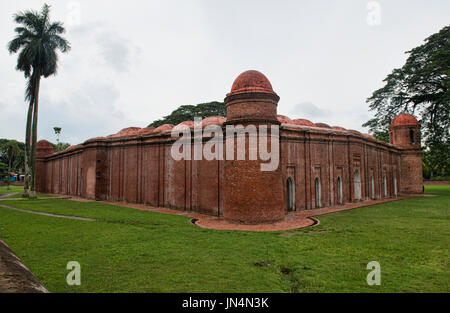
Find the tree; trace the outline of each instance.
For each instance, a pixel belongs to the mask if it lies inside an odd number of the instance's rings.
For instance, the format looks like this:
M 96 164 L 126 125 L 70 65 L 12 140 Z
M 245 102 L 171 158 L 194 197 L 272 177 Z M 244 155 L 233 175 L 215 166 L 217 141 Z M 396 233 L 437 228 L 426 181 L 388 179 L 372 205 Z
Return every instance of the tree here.
M 7 166 L 8 165 L 0 161 L 0 181 L 5 181 L 5 183 L 8 183 L 9 179 L 8 171 Z
M 160 126 L 164 124 L 171 124 L 176 125 L 184 121 L 191 120 L 193 121 L 195 117 L 204 118 L 212 116 L 226 116 L 226 108 L 224 103 L 215 101 L 213 102 L 203 103 L 196 105 L 182 105 L 177 109 L 173 111 L 170 115 L 166 116 L 162 119 L 152 122 L 148 127 L 156 127 Z
M 20 151 L 20 149 L 18 145 L 18 142 L 14 140 L 10 140 L 5 143 L 0 147 L 2 155 L 6 156 L 6 157 L 8 161 L 8 167 L 7 182 L 8 190 L 10 189 L 9 184 L 9 178 L 10 176 L 12 163 L 14 159 L 15 158 L 19 155 Z
M 25 143 L 16 141 L 20 150 L 19 154 L 14 158 L 11 168 L 12 171 L 23 172 L 24 166 L 24 155 Z M 7 164 L 8 162 L 8 158 L 0 152 L 0 162 L 3 163 Z M 4 138 L 0 139 L 0 147 L 10 141 L 9 139 L 2 139 Z
M 35 175 L 37 131 L 39 98 L 40 81 L 42 76 L 46 78 L 51 75 L 56 75 L 58 63 L 57 49 L 63 53 L 70 51 L 70 45 L 68 41 L 61 36 L 65 31 L 62 22 L 50 22 L 49 12 L 50 8 L 46 3 L 40 12 L 29 10 L 24 12 L 20 12 L 14 15 L 14 21 L 22 26 L 15 28 L 16 36 L 13 40 L 9 42 L 8 47 L 10 54 L 16 53 L 20 50 L 18 57 L 16 69 L 24 72 L 24 75 L 27 80 L 25 95 L 25 100 L 29 102 L 26 130 L 25 155 L 25 169 L 26 175 L 25 191 L 26 195 L 30 186 L 30 197 L 35 197 Z
M 59 145 L 59 138 L 62 128 L 58 127 L 55 127 L 53 128 L 55 133 L 57 136 L 57 142 Z
M 450 35 L 450 26 L 446 26 L 438 32 L 425 39 L 425 43 L 405 53 L 410 54 L 402 68 L 395 69 L 386 77 L 384 87 L 377 90 L 367 100 L 370 110 L 375 111 L 375 117 L 362 125 L 368 127 L 372 132 L 380 134 L 386 132 L 393 118 L 400 113 L 409 113 L 415 115 L 420 121 L 423 135 L 422 136 L 426 148 L 428 167 L 436 170 L 442 174 L 450 173 Z
M 373 132 L 373 136 L 378 140 L 383 141 L 387 143 L 391 142 L 390 141 L 389 138 L 389 134 L 388 130 L 384 131 L 374 130 Z
M 62 151 L 69 147 L 72 144 L 68 143 L 60 142 L 57 144 L 53 144 L 52 142 L 53 149 L 54 147 L 55 152 Z
M 61 132 L 62 128 L 58 127 L 55 127 L 53 128 L 55 133 L 57 136 L 57 146 L 58 150 L 56 151 L 59 151 L 60 141 L 59 137 Z

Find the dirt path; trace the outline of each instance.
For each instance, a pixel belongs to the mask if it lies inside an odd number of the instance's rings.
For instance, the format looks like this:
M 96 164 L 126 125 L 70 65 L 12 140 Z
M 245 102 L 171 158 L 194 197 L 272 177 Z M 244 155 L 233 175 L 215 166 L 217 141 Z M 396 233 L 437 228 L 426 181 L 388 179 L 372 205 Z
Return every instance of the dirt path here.
M 10 196 L 11 196 L 21 193 L 19 192 L 14 192 L 12 193 L 8 193 L 0 195 L 0 199 L 7 198 Z
M 48 293 L 48 291 L 40 282 L 4 242 L 0 238 L 0 293 Z
M 89 218 L 80 217 L 74 216 L 67 216 L 54 214 L 50 213 L 34 211 L 30 210 L 22 209 L 6 205 L 0 204 L 0 207 L 17 211 L 25 213 L 47 216 L 52 217 L 70 219 L 74 220 L 91 221 L 96 221 L 95 219 Z
M 21 197 L 19 198 L 8 198 L 8 196 L 11 196 L 16 194 L 17 193 L 13 193 L 11 194 L 5 195 L 5 197 L 0 197 L 0 201 L 26 201 L 31 200 L 28 198 Z M 68 196 L 61 196 L 55 197 L 57 196 L 52 196 L 44 197 L 40 196 L 37 198 L 33 200 L 54 200 L 65 199 L 69 199 L 72 197 Z

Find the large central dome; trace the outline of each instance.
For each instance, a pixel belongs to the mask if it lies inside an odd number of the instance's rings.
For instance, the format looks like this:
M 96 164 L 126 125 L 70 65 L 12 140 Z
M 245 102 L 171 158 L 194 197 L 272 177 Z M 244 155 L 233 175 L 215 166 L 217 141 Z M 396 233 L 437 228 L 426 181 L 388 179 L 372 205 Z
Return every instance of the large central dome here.
M 273 90 L 271 84 L 265 75 L 258 71 L 254 70 L 250 70 L 244 72 L 237 77 L 233 83 L 231 91 L 227 96 L 232 95 L 244 93 L 260 93 L 277 94 Z

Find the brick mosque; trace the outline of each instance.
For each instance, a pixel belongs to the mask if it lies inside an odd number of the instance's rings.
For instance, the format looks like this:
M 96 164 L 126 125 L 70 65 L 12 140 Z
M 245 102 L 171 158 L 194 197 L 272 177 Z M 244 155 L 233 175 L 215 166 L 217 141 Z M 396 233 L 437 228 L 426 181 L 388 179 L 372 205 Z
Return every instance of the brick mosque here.
M 346 203 L 396 197 L 400 195 L 423 193 L 422 160 L 419 122 L 410 114 L 401 114 L 394 119 L 389 129 L 390 143 L 379 141 L 370 135 L 323 123 L 314 123 L 305 119 L 292 119 L 277 114 L 278 95 L 274 92 L 268 79 L 259 71 L 247 71 L 237 77 L 225 99 L 227 117 L 209 117 L 202 120 L 201 126 L 218 125 L 224 129 L 226 125 L 255 125 L 259 132 L 262 126 L 279 125 L 279 166 L 273 171 L 261 171 L 260 166 L 265 161 L 259 157 L 255 160 L 249 159 L 247 150 L 245 160 L 185 160 L 175 160 L 171 155 L 171 147 L 177 139 L 171 136 L 171 130 L 177 126 L 166 124 L 155 129 L 131 127 L 109 136 L 90 139 L 81 144 L 56 153 L 49 142 L 44 140 L 37 143 L 37 159 L 36 190 L 40 192 L 69 195 L 95 200 L 121 201 L 202 213 L 221 217 L 230 222 L 249 224 L 273 223 L 284 219 L 289 212 L 342 205 Z M 194 121 L 180 123 L 194 132 Z M 201 144 L 205 145 L 211 137 L 202 133 Z M 272 137 L 268 134 L 266 138 L 269 146 Z M 235 146 L 237 138 L 229 138 Z

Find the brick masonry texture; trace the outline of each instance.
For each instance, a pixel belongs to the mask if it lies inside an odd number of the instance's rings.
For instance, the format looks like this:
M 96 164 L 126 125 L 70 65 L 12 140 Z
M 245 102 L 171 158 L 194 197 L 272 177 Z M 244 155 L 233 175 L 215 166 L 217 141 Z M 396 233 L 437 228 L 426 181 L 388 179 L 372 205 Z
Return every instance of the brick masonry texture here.
M 70 195 L 93 200 L 121 201 L 219 216 L 233 223 L 250 224 L 262 224 L 282 221 L 290 212 L 342 205 L 375 199 L 386 199 L 408 194 L 419 194 L 423 192 L 422 167 L 420 140 L 420 125 L 413 116 L 403 114 L 393 122 L 389 130 L 391 143 L 381 142 L 369 135 L 335 126 L 331 127 L 322 123 L 315 124 L 306 120 L 294 120 L 277 114 L 278 95 L 273 91 L 270 83 L 264 75 L 256 71 L 248 71 L 239 76 L 225 99 L 227 110 L 227 118 L 218 117 L 205 119 L 206 124 L 220 125 L 225 132 L 225 126 L 236 124 L 262 126 L 280 125 L 279 166 L 275 171 L 265 172 L 260 171 L 260 164 L 268 161 L 249 160 L 247 137 L 246 160 L 194 160 L 192 151 L 192 160 L 176 160 L 171 157 L 171 146 L 178 138 L 171 138 L 171 131 L 174 125 L 164 125 L 156 129 L 131 127 L 110 136 L 91 139 L 56 154 L 48 141 L 40 141 L 37 146 L 37 167 L 36 190 L 41 192 Z M 194 136 L 194 122 L 183 122 L 184 127 L 189 127 Z M 228 138 L 236 148 L 237 138 Z M 204 146 L 210 138 L 204 136 L 202 140 Z

